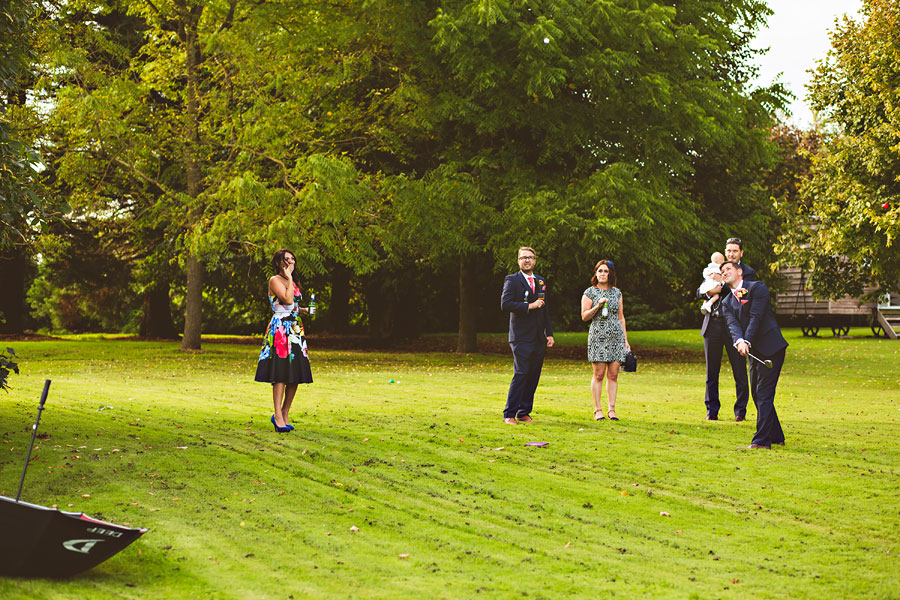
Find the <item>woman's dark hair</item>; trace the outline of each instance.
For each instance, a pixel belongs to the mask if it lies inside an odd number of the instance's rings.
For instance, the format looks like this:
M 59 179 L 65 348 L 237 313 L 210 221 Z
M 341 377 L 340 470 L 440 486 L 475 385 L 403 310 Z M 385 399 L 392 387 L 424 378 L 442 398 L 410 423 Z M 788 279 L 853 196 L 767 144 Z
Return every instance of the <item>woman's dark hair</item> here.
M 611 287 L 616 286 L 616 274 L 614 264 L 611 260 L 605 260 L 605 259 L 597 262 L 593 270 L 591 280 L 591 285 L 596 286 L 598 282 L 596 274 L 600 266 L 605 265 L 609 268 L 610 273 L 609 274 L 608 281 Z
M 291 255 L 296 260 L 294 253 L 287 249 L 280 249 L 274 253 L 271 263 L 273 269 L 277 275 L 284 275 L 284 263 L 286 255 Z M 291 278 L 298 289 L 302 289 L 296 278 L 296 268 L 292 273 Z

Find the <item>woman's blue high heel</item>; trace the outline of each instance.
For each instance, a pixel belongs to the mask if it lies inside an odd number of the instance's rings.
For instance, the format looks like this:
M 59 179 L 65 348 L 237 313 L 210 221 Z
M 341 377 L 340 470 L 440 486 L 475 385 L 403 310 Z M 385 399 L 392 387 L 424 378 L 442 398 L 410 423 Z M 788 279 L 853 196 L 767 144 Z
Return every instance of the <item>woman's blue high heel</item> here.
M 274 418 L 274 413 L 270 419 L 277 432 L 288 432 L 294 429 L 293 426 L 279 427 L 276 422 Z

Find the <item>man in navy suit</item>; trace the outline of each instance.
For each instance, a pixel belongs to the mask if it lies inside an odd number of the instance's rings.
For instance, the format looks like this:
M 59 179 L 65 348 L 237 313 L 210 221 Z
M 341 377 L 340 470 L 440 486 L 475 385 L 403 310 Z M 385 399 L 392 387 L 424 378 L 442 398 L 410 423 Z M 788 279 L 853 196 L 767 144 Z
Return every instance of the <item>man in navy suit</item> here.
M 720 407 L 719 388 L 719 377 L 721 368 L 723 347 L 726 352 L 735 382 L 736 398 L 734 405 L 735 422 L 745 421 L 747 407 L 750 395 L 746 359 L 732 346 L 719 300 L 704 317 L 700 333 L 704 339 L 704 346 L 706 369 L 706 378 L 705 399 L 707 420 L 717 420 Z M 739 238 L 730 238 L 726 241 L 725 252 L 727 260 L 739 263 L 745 281 L 757 281 L 756 271 L 740 261 L 743 255 L 742 242 Z M 723 285 L 703 293 L 697 290 L 697 297 L 706 300 L 715 294 L 725 295 L 729 290 Z
M 722 266 L 723 277 L 730 290 L 722 300 L 722 306 L 734 347 L 744 357 L 751 351 L 759 359 L 750 361 L 750 383 L 753 399 L 757 409 L 757 429 L 750 445 L 741 449 L 769 449 L 772 444 L 784 445 L 785 438 L 774 405 L 774 399 L 778 381 L 784 362 L 788 344 L 781 333 L 771 308 L 769 291 L 763 282 L 744 281 L 740 264 L 726 261 Z M 759 361 L 771 360 L 772 367 L 768 368 Z
M 506 424 L 530 423 L 534 421 L 529 416 L 533 406 L 534 395 L 540 378 L 546 347 L 552 347 L 554 343 L 552 327 L 545 304 L 546 280 L 533 272 L 537 256 L 531 247 L 521 247 L 518 251 L 519 272 L 506 276 L 501 297 L 501 310 L 510 313 L 509 328 L 509 343 L 514 357 L 514 375 L 510 384 L 507 401 L 503 414 L 503 419 Z

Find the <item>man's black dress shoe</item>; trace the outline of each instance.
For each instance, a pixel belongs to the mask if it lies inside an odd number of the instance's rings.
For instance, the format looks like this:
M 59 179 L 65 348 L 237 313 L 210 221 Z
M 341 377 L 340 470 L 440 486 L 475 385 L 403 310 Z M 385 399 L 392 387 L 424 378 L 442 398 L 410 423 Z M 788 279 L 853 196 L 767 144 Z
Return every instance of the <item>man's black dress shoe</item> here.
M 718 416 L 716 415 L 707 414 L 706 416 L 706 420 L 711 420 L 713 421 L 718 420 Z
M 746 420 L 744 416 L 735 416 L 735 422 L 742 422 Z

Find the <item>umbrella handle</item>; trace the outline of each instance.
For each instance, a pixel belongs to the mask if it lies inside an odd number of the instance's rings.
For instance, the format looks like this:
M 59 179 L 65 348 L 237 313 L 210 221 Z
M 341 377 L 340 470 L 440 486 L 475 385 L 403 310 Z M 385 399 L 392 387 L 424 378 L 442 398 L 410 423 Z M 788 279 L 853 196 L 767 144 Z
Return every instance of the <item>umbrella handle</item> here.
M 41 413 L 44 409 L 44 405 L 49 391 L 51 380 L 47 379 L 45 382 L 38 410 L 37 418 L 33 428 L 31 440 L 21 478 L 16 498 L 16 502 L 19 502 L 27 470 L 35 439 L 38 426 L 40 421 Z

